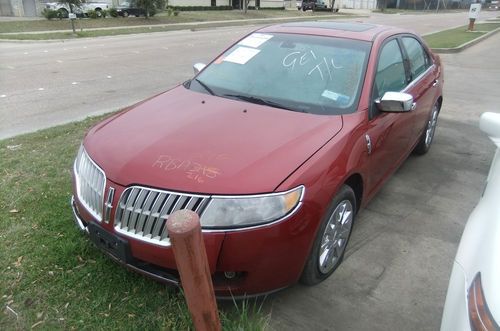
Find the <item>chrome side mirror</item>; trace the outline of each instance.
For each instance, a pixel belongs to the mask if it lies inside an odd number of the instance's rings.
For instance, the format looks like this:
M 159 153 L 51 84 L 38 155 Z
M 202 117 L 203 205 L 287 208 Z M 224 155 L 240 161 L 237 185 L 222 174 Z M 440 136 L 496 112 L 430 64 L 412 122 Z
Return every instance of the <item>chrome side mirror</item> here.
M 386 92 L 382 97 L 375 100 L 375 103 L 378 109 L 383 112 L 407 112 L 416 108 L 416 104 L 413 100 L 413 96 L 407 93 L 397 92 Z
M 194 74 L 196 75 L 206 67 L 206 64 L 202 63 L 197 63 L 193 65 Z

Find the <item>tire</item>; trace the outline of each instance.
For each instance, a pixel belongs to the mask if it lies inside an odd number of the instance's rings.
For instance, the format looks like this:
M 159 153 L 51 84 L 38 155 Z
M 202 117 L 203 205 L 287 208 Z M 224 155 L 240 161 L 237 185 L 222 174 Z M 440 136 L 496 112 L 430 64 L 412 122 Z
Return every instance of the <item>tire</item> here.
M 96 8 L 95 11 L 97 17 L 100 18 L 103 16 L 102 11 L 100 8 Z
M 129 15 L 130 14 L 126 11 L 123 11 L 123 17 L 128 17 Z
M 69 12 L 65 8 L 62 8 L 58 9 L 58 14 L 59 18 L 68 18 L 69 16 Z
M 437 122 L 440 109 L 440 106 L 437 102 L 433 107 L 428 120 L 427 125 L 420 139 L 413 152 L 418 155 L 426 154 L 429 150 L 433 141 L 434 136 L 437 125 Z
M 351 234 L 357 208 L 355 194 L 351 187 L 347 185 L 343 185 L 333 199 L 324 216 L 312 247 L 310 255 L 307 260 L 303 271 L 300 280 L 302 284 L 311 286 L 319 283 L 328 278 L 337 268 L 341 263 Z

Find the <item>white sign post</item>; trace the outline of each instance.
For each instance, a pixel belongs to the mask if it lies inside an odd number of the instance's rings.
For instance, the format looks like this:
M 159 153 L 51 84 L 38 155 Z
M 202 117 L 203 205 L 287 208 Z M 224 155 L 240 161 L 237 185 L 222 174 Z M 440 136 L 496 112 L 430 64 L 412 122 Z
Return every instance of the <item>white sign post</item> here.
M 475 21 L 478 17 L 481 9 L 481 4 L 479 3 L 474 3 L 470 5 L 469 16 L 469 24 L 468 31 L 473 31 L 474 29 L 474 25 Z

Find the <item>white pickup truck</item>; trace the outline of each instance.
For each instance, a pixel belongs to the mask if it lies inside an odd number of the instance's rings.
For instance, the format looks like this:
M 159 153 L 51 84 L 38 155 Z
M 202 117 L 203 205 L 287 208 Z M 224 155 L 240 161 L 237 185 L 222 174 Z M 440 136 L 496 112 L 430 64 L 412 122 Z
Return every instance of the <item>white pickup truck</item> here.
M 111 8 L 111 3 L 105 2 L 83 2 L 80 7 L 73 6 L 73 12 L 79 16 L 85 16 L 91 10 L 95 10 L 98 17 L 102 16 L 102 10 Z M 47 9 L 55 10 L 60 12 L 62 18 L 67 18 L 70 11 L 68 4 L 64 4 L 57 2 L 53 2 L 45 4 Z

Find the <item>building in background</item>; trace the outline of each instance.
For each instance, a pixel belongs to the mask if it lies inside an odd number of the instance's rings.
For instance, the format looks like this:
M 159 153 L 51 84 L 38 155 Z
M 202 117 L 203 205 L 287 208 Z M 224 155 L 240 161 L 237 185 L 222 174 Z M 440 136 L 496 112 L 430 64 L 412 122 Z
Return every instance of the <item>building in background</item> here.
M 57 2 L 57 0 L 0 0 L 0 16 L 14 16 L 35 17 L 40 15 L 47 2 Z M 169 0 L 167 5 L 179 7 L 190 6 L 205 7 L 224 6 L 231 6 L 235 9 L 243 8 L 243 0 Z M 251 8 L 284 8 L 284 0 L 251 0 L 248 5 Z M 110 5 L 118 5 L 118 2 L 130 2 L 126 0 L 109 0 Z M 87 2 L 92 2 L 91 0 Z
M 0 16 L 22 16 L 33 17 L 38 16 L 44 6 L 40 1 L 36 0 L 0 0 Z

